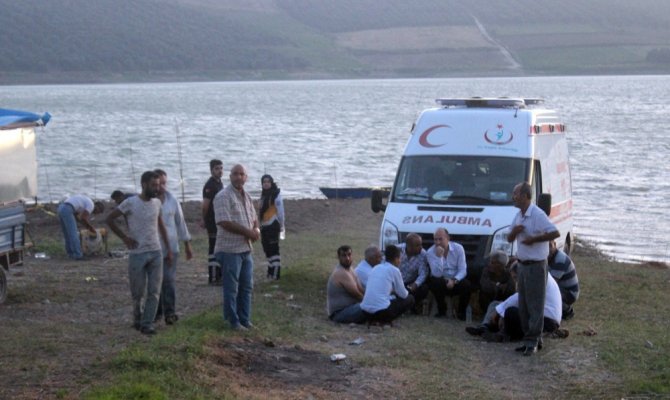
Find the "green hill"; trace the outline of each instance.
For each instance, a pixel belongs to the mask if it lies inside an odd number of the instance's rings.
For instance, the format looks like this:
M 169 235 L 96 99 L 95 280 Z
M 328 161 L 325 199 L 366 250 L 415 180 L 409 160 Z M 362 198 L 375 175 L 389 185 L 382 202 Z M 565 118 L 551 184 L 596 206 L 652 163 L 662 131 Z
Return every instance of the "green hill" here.
M 155 80 L 259 79 L 331 77 L 364 77 L 555 74 L 670 73 L 670 3 L 659 0 L 641 0 L 634 3 L 619 0 L 565 1 L 561 2 L 517 0 L 501 3 L 488 0 L 423 0 L 417 3 L 398 0 L 339 0 L 333 2 L 306 0 L 23 0 L 0 0 L 0 83 L 66 82 Z

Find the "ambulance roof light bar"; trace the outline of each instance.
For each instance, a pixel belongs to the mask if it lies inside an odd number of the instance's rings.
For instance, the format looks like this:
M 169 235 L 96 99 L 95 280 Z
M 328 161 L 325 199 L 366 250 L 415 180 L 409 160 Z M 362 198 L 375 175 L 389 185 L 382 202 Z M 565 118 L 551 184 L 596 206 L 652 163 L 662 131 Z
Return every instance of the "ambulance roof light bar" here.
M 504 97 L 498 98 L 491 98 L 473 97 L 471 98 L 441 98 L 435 99 L 436 103 L 446 108 L 512 108 L 516 109 L 521 108 L 525 108 L 528 106 L 535 106 L 544 104 L 544 100 L 539 98 L 530 98 L 526 99 L 516 98 L 508 98 Z

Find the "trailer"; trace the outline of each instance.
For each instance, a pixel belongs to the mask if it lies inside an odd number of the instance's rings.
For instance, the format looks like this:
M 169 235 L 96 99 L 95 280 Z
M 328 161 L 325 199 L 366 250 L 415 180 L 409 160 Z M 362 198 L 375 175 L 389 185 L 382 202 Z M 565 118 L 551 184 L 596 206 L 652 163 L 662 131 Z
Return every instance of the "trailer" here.
M 26 231 L 25 200 L 37 196 L 37 166 L 35 142 L 36 141 L 35 126 L 46 126 L 51 116 L 47 113 L 40 115 L 27 112 L 0 108 L 0 159 L 2 163 L 0 170 L 0 304 L 5 301 L 7 294 L 7 278 L 5 273 L 11 266 L 22 265 L 26 246 Z

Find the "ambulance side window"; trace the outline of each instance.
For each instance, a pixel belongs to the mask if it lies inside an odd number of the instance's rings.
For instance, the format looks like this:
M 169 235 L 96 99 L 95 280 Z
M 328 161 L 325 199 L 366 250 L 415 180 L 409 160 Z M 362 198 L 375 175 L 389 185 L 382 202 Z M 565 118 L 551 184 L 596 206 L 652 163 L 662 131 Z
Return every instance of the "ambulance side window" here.
M 533 170 L 532 191 L 532 198 L 535 199 L 535 203 L 538 204 L 539 196 L 542 192 L 542 182 L 541 165 L 539 160 L 534 160 Z

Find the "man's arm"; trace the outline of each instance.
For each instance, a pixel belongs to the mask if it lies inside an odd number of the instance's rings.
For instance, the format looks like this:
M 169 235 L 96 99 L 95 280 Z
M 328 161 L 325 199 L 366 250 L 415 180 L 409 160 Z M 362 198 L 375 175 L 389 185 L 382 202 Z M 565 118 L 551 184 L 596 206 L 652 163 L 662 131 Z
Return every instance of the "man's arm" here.
M 115 221 L 115 219 L 124 214 L 117 208 L 108 215 L 105 222 L 110 228 L 124 243 L 128 249 L 133 249 L 137 247 L 138 243 L 133 239 L 127 236 L 118 226 Z
M 363 299 L 363 291 L 359 290 L 359 286 L 358 282 L 355 277 L 348 274 L 343 271 L 337 271 L 341 273 L 338 276 L 338 280 L 341 286 L 353 297 L 360 301 Z
M 170 260 L 172 260 L 172 251 L 171 251 L 168 237 L 167 230 L 163 221 L 162 214 L 162 210 L 160 214 L 159 212 L 158 221 L 158 227 L 159 233 L 166 246 L 167 252 L 167 254 L 165 258 L 169 261 Z
M 231 221 L 221 221 L 217 224 L 219 225 L 229 232 L 241 235 L 253 241 L 259 240 L 260 235 L 260 231 L 257 226 L 257 221 L 255 221 L 252 228 L 247 228 L 235 222 Z
M 90 222 L 89 220 L 90 214 L 88 211 L 85 210 L 79 213 L 79 219 L 80 221 L 91 233 L 96 234 L 97 232 L 95 228 Z
M 455 277 L 458 281 L 462 281 L 467 275 L 467 266 L 465 254 L 463 246 L 454 246 L 458 249 L 457 252 L 457 272 Z
M 523 244 L 530 245 L 534 243 L 550 241 L 560 237 L 560 235 L 559 231 L 555 230 L 555 231 L 548 232 L 534 236 L 530 236 L 523 240 Z

